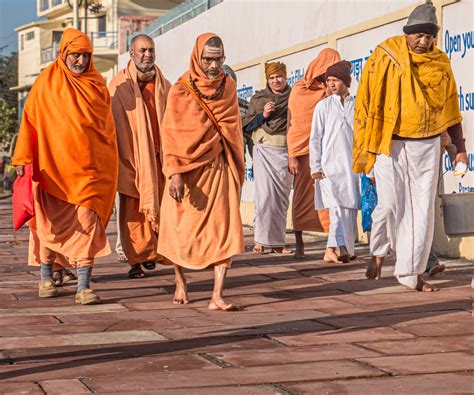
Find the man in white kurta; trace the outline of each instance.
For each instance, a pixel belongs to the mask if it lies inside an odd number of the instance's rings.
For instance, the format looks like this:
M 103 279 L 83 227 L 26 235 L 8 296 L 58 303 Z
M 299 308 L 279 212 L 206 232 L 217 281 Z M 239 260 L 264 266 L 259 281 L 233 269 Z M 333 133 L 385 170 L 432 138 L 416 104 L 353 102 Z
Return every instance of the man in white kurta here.
M 318 103 L 314 111 L 310 139 L 310 164 L 312 177 L 315 181 L 315 210 L 329 209 L 330 215 L 330 228 L 324 260 L 330 262 L 348 262 L 350 258 L 355 256 L 354 249 L 356 226 L 357 211 L 360 207 L 360 196 L 358 176 L 352 172 L 353 121 L 354 109 L 354 100 L 349 94 L 351 64 L 346 61 L 341 61 L 328 68 L 326 75 L 326 83 L 332 95 Z

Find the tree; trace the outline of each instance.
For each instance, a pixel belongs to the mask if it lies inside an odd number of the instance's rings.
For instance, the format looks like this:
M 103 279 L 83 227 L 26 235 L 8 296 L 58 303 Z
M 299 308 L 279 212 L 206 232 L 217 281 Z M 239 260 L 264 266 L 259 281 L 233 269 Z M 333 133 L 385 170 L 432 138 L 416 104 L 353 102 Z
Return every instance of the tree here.
M 8 150 L 13 137 L 16 132 L 17 128 L 17 109 L 11 106 L 4 100 L 0 98 L 0 150 L 4 151 Z
M 10 88 L 17 85 L 18 77 L 18 68 L 17 70 L 18 58 L 17 53 L 12 53 L 8 56 L 2 55 L 0 53 L 0 150 L 8 150 L 10 144 L 18 126 L 17 121 L 17 110 L 18 104 L 17 93 L 10 90 Z

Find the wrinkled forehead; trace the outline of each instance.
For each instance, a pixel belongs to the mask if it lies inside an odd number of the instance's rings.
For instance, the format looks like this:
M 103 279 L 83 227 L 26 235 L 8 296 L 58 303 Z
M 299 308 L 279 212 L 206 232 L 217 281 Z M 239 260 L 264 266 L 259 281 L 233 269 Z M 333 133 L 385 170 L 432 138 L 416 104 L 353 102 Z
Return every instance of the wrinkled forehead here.
M 217 47 L 206 45 L 204 45 L 203 50 L 201 56 L 204 57 L 211 57 L 222 56 L 223 54 L 223 47 Z
M 152 39 L 144 37 L 139 37 L 141 38 L 136 39 L 134 43 L 133 42 L 133 47 L 135 50 L 144 49 L 154 49 L 155 45 L 154 46 L 154 42 Z
M 268 80 L 278 78 L 285 78 L 285 76 L 280 72 L 276 73 L 274 73 L 269 75 L 268 78 Z

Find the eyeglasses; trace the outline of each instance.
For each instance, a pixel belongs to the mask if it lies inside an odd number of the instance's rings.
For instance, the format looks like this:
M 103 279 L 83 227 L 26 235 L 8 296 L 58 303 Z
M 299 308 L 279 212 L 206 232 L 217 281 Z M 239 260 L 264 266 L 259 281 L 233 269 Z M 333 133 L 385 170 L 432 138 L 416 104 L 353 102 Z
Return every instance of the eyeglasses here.
M 214 62 L 216 62 L 218 64 L 223 64 L 226 58 L 225 56 L 220 56 L 222 57 L 203 57 L 201 58 L 204 63 L 208 65 L 210 65 Z

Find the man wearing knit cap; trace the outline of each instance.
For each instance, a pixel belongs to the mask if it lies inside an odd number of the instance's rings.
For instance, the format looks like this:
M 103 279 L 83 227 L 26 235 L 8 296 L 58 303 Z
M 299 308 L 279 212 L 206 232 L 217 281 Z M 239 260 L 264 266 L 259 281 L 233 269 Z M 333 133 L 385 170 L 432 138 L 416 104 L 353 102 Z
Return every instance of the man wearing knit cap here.
M 435 290 L 420 277 L 425 270 L 434 233 L 435 197 L 438 175 L 440 148 L 440 136 L 446 129 L 458 151 L 454 161 L 467 163 L 456 84 L 448 56 L 434 45 L 439 30 L 435 6 L 429 1 L 415 8 L 403 29 L 405 35 L 389 38 L 378 46 L 364 67 L 356 99 L 354 127 L 353 170 L 357 173 L 362 172 L 369 173 L 373 168 L 377 184 L 378 204 L 372 215 L 373 220 L 370 244 L 372 260 L 367 270 L 367 279 L 380 279 L 383 258 L 391 249 L 396 252 L 395 275 L 400 283 L 411 289 L 428 292 Z
M 323 232 L 328 233 L 329 229 L 329 215 L 328 210 L 316 211 L 314 203 L 314 188 L 310 173 L 309 142 L 313 112 L 317 103 L 327 97 L 325 78 L 327 68 L 341 60 L 339 53 L 331 48 L 324 48 L 310 63 L 307 67 L 304 76 L 292 87 L 288 107 L 288 133 L 287 140 L 289 161 L 288 165 L 290 173 L 294 176 L 293 185 L 292 210 L 292 221 L 296 244 L 295 259 L 305 259 L 303 231 Z
M 291 249 L 285 248 L 285 237 L 286 221 L 292 178 L 288 170 L 287 129 L 287 123 L 288 101 L 291 89 L 286 83 L 286 65 L 280 62 L 265 63 L 265 71 L 267 82 L 266 88 L 255 93 L 250 102 L 248 111 L 242 122 L 244 130 L 252 131 L 255 189 L 255 208 L 256 212 L 254 226 L 255 247 L 254 252 L 263 253 L 266 246 L 271 252 L 286 253 L 292 253 Z
M 311 175 L 315 182 L 315 206 L 317 210 L 329 209 L 330 217 L 330 225 L 327 246 L 324 258 L 325 262 L 349 262 L 350 257 L 354 256 L 354 251 L 357 211 L 360 206 L 360 197 L 358 177 L 352 171 L 352 153 L 354 109 L 354 100 L 349 93 L 351 78 L 350 74 L 351 62 L 341 61 L 329 67 L 325 75 L 327 86 L 332 95 L 319 102 L 314 109 L 310 140 L 310 161 Z

